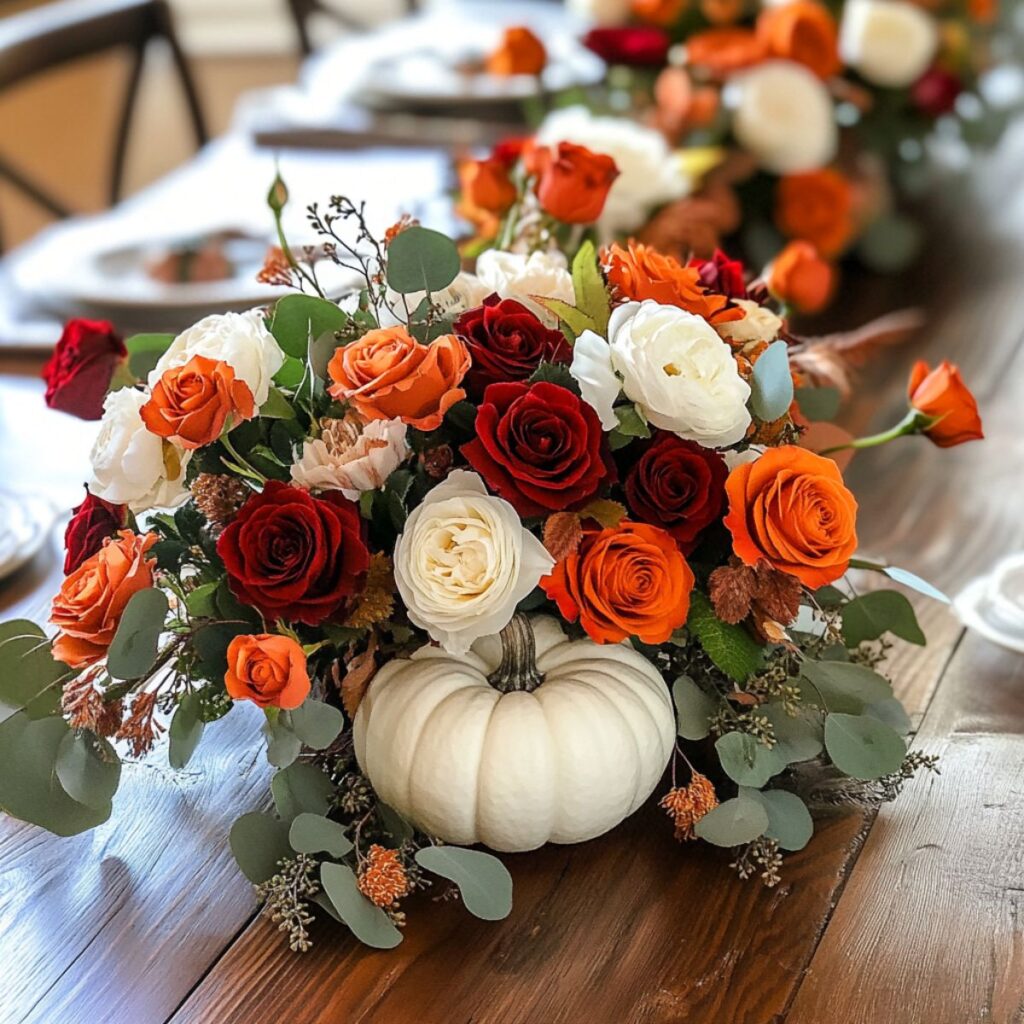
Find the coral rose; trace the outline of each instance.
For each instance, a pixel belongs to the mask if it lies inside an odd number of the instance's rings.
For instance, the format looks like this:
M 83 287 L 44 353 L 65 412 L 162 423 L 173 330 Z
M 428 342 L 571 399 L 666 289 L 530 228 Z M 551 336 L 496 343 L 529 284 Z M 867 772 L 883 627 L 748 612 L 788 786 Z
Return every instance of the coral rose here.
M 769 55 L 794 61 L 807 67 L 822 79 L 827 79 L 842 70 L 838 52 L 838 27 L 830 12 L 816 0 L 792 0 L 785 4 L 765 8 L 758 16 L 756 27 L 757 35 Z
M 856 232 L 854 209 L 853 188 L 849 180 L 836 170 L 826 169 L 786 175 L 779 181 L 776 194 L 775 219 L 779 229 L 786 237 L 807 241 L 814 245 L 822 255 L 831 258 L 837 256 L 846 248 Z
M 114 372 L 127 358 L 127 349 L 109 321 L 95 321 L 84 319 L 73 319 L 67 322 L 51 357 L 44 367 L 42 375 L 46 383 L 45 401 L 48 407 L 70 414 L 85 420 L 98 420 L 102 417 L 105 398 Z
M 50 620 L 61 631 L 53 645 L 53 657 L 74 669 L 82 669 L 103 658 L 113 640 L 125 608 L 133 595 L 152 586 L 155 559 L 145 557 L 157 540 L 154 534 L 137 535 L 128 530 L 120 530 L 117 537 L 107 541 L 100 550 L 85 561 L 66 578 L 53 602 Z
M 563 141 L 548 149 L 540 161 L 540 171 L 535 190 L 541 206 L 551 216 L 565 223 L 578 224 L 592 223 L 600 217 L 612 185 L 619 174 L 615 161 L 610 156 L 592 151 L 584 146 Z
M 670 535 L 657 527 L 623 520 L 618 526 L 599 530 L 586 528 L 579 549 L 557 563 L 552 573 L 541 580 L 541 586 L 567 620 L 579 622 L 588 635 L 598 643 L 616 643 L 634 636 L 649 644 L 662 644 L 686 621 L 694 579 L 689 565 Z
M 439 428 L 447 409 L 465 397 L 465 391 L 459 386 L 470 366 L 469 354 L 463 342 L 454 335 L 444 335 L 425 345 L 416 341 L 403 326 L 371 330 L 359 339 L 337 350 L 329 363 L 328 372 L 332 382 L 329 393 L 339 401 L 350 401 L 365 419 L 398 419 L 410 426 L 425 431 Z
M 751 29 L 730 26 L 711 28 L 695 34 L 685 42 L 686 64 L 706 69 L 716 76 L 725 78 L 732 73 L 760 62 L 766 57 L 763 43 Z
M 816 589 L 842 577 L 857 546 L 856 523 L 857 504 L 834 461 L 791 445 L 767 449 L 756 461 L 734 467 L 726 482 L 729 510 L 724 522 L 732 534 L 734 553 L 747 565 L 756 566 L 762 559 L 776 569 L 793 576 L 810 589 Z
M 84 501 L 73 510 L 64 537 L 65 553 L 64 574 L 68 575 L 76 569 L 88 558 L 100 550 L 107 539 L 113 537 L 117 531 L 126 527 L 128 518 L 128 511 L 125 505 L 112 503 L 94 495 L 87 490 Z
M 228 695 L 236 700 L 249 699 L 261 708 L 276 707 L 285 710 L 294 710 L 302 705 L 311 689 L 306 656 L 300 644 L 290 637 L 272 634 L 236 635 L 227 647 L 228 668 L 224 680 Z
M 925 435 L 939 447 L 948 447 L 983 438 L 982 425 L 975 398 L 962 379 L 958 368 L 946 360 L 931 371 L 924 360 L 916 362 L 909 377 L 908 394 L 911 406 L 924 415 L 935 418 L 935 422 L 924 430 Z
M 543 71 L 547 61 L 547 53 L 542 41 L 526 26 L 511 26 L 505 29 L 500 45 L 487 57 L 486 68 L 489 73 L 500 76 L 523 75 L 538 75 Z
M 225 362 L 195 355 L 182 365 L 168 368 L 153 388 L 150 399 L 141 409 L 142 420 L 149 431 L 185 449 L 196 449 L 212 443 L 219 438 L 230 420 L 232 425 L 251 418 L 256 411 L 252 392 L 245 382 L 237 378 L 232 367 Z
M 460 187 L 459 214 L 477 226 L 485 236 L 492 237 L 496 233 L 500 218 L 513 204 L 517 197 L 517 190 L 510 177 L 508 165 L 500 158 L 492 156 L 481 160 L 465 160 L 460 162 L 458 168 Z
M 822 258 L 811 242 L 795 241 L 788 243 L 766 270 L 765 277 L 769 291 L 776 299 L 800 312 L 810 314 L 818 312 L 828 304 L 834 290 L 836 274 L 832 265 Z

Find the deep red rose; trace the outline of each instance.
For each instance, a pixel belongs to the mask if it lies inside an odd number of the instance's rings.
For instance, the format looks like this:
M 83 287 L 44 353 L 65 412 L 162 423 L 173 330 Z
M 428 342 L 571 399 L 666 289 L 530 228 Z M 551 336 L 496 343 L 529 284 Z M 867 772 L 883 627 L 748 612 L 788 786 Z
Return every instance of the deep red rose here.
M 67 322 L 51 357 L 43 368 L 43 378 L 47 384 L 45 400 L 48 407 L 73 415 L 84 420 L 98 420 L 102 417 L 103 405 L 116 366 L 127 357 L 127 351 L 121 339 L 110 322 L 73 319 Z
M 261 493 L 251 496 L 218 539 L 217 550 L 227 569 L 231 591 L 243 602 L 256 608 L 269 621 L 281 619 L 315 626 L 344 612 L 350 598 L 362 589 L 370 559 L 357 506 L 338 492 L 327 492 L 314 497 L 304 490 L 278 481 L 269 481 Z
M 501 140 L 494 145 L 491 152 L 491 157 L 499 161 L 511 170 L 520 158 L 529 139 L 525 137 L 508 137 Z
M 729 470 L 721 455 L 694 442 L 682 439 L 671 433 L 658 431 L 627 475 L 624 486 L 628 508 L 637 519 L 661 527 L 671 534 L 686 555 L 696 546 L 699 533 L 721 517 L 725 501 L 725 483 Z
M 608 63 L 638 67 L 661 66 L 666 63 L 670 42 L 668 34 L 660 29 L 651 27 L 625 27 L 621 28 L 596 28 L 589 31 L 583 38 L 584 45 Z
M 748 295 L 745 280 L 745 270 L 742 262 L 731 258 L 720 249 L 715 249 L 712 258 L 708 259 L 695 258 L 690 261 L 689 266 L 697 269 L 701 283 L 704 288 L 732 299 L 746 299 Z
M 511 503 L 522 516 L 536 516 L 584 504 L 613 473 L 599 418 L 593 409 L 568 389 L 547 381 L 533 384 L 499 383 L 488 386 L 476 417 L 476 438 L 461 448 L 462 454 L 495 493 Z
M 962 81 L 954 74 L 940 67 L 933 67 L 922 76 L 911 88 L 911 96 L 914 104 L 921 112 L 930 117 L 937 118 L 954 110 L 956 101 L 963 89 Z
M 64 574 L 69 575 L 103 546 L 103 542 L 128 525 L 128 511 L 126 506 L 110 503 L 87 491 L 85 500 L 72 511 L 72 516 L 65 531 L 64 542 L 66 552 Z
M 466 311 L 454 323 L 453 330 L 464 342 L 469 350 L 472 364 L 463 381 L 463 386 L 471 398 L 479 400 L 487 386 L 494 383 L 527 380 L 542 362 L 568 363 L 571 358 L 571 350 L 562 332 L 549 328 L 531 311 L 517 301 L 492 295 L 480 306 Z

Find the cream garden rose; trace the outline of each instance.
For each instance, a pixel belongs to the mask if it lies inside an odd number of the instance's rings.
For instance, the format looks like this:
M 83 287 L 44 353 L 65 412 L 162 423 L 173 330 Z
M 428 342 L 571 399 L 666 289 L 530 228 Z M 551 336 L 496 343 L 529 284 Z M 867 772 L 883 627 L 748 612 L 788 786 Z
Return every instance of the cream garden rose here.
M 446 319 L 455 319 L 462 313 L 483 303 L 492 290 L 482 283 L 475 274 L 461 271 L 447 288 L 431 295 L 432 303 L 440 309 L 440 315 Z M 425 292 L 409 293 L 403 298 L 400 294 L 389 289 L 387 293 L 387 302 L 378 309 L 380 326 L 387 327 L 407 324 L 404 314 L 405 306 L 414 311 L 426 296 Z M 358 295 L 350 300 L 353 310 L 358 303 Z
M 535 297 L 554 298 L 570 303 L 574 303 L 574 290 L 565 255 L 559 251 L 544 252 L 536 251 L 528 255 L 490 249 L 481 254 L 477 261 L 477 277 L 486 289 L 486 294 L 497 293 L 501 299 L 511 298 L 520 302 L 535 313 L 550 326 L 557 324 L 557 318 L 537 302 Z
M 899 0 L 846 0 L 843 9 L 839 38 L 839 52 L 843 61 L 874 85 L 896 89 L 909 86 L 924 74 L 934 57 L 939 45 L 939 28 L 934 16 L 916 4 Z
M 734 304 L 743 309 L 746 315 L 740 319 L 721 323 L 715 325 L 718 334 L 723 338 L 738 344 L 746 344 L 762 342 L 772 342 L 777 338 L 783 323 L 782 319 L 770 309 L 755 302 L 743 299 L 733 299 Z
M 481 478 L 475 473 L 457 469 L 435 488 L 410 515 L 396 543 L 394 555 L 395 582 L 412 622 L 425 630 L 451 654 L 464 654 L 477 638 L 499 632 L 511 619 L 517 606 L 553 568 L 555 562 L 538 539 L 525 529 L 510 503 L 488 494 Z

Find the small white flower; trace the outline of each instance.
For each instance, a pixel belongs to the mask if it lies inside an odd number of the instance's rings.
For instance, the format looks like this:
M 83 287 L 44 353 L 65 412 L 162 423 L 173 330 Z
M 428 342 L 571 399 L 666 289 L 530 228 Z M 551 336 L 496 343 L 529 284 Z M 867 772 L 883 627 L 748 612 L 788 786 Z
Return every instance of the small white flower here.
M 554 326 L 558 319 L 532 297 L 553 298 L 572 304 L 574 300 L 574 290 L 565 255 L 558 251 L 543 252 L 538 250 L 528 255 L 490 249 L 481 254 L 477 261 L 477 277 L 486 289 L 486 295 L 497 293 L 501 299 L 509 298 L 517 300 L 532 311 L 549 326 Z
M 872 83 L 881 87 L 900 88 L 912 84 L 927 70 L 939 46 L 939 30 L 935 17 L 916 4 L 897 0 L 847 0 L 843 7 L 839 38 L 839 52 L 843 61 Z
M 262 311 L 257 309 L 242 313 L 211 314 L 178 335 L 160 359 L 148 379 L 152 388 L 167 369 L 185 364 L 195 355 L 222 361 L 231 366 L 237 378 L 245 382 L 252 392 L 257 408 L 266 402 L 273 377 L 283 364 L 285 356 L 274 338 L 266 328 Z
M 174 448 L 146 428 L 141 418 L 140 410 L 150 397 L 147 393 L 133 388 L 122 388 L 107 395 L 101 425 L 90 456 L 93 474 L 88 486 L 94 495 L 110 502 L 128 505 L 133 512 L 142 512 L 154 508 L 169 508 L 181 503 L 187 495 L 184 485 L 185 469 L 192 454 Z M 177 471 L 173 478 L 168 478 L 168 469 Z
M 681 309 L 650 301 L 627 303 L 614 310 L 609 323 L 609 339 L 614 367 L 622 378 L 624 391 L 651 424 L 711 448 L 727 447 L 742 439 L 751 421 L 747 406 L 751 388 L 741 377 L 730 348 L 703 318 Z
M 570 373 L 580 386 L 582 398 L 595 410 L 605 431 L 610 431 L 619 424 L 613 408 L 621 390 L 621 383 L 613 368 L 611 349 L 607 341 L 592 331 L 586 330 L 574 342 Z
M 491 294 L 492 290 L 483 284 L 476 275 L 461 271 L 447 288 L 431 295 L 432 302 L 440 308 L 442 317 L 453 320 L 466 311 L 481 305 L 485 299 Z M 406 304 L 410 312 L 415 310 L 420 304 L 425 296 L 425 292 L 408 293 L 404 298 L 398 293 L 388 289 L 386 302 L 379 310 L 380 327 L 389 327 L 407 323 L 404 313 Z
M 475 473 L 457 469 L 441 484 L 434 488 L 410 515 L 396 543 L 394 555 L 395 582 L 412 622 L 424 629 L 451 654 L 464 654 L 477 638 L 499 632 L 511 619 L 517 606 L 553 568 L 555 562 L 538 539 L 523 527 L 519 516 L 508 502 L 488 494 L 481 478 Z
M 736 299 L 733 303 L 743 309 L 746 315 L 739 320 L 724 322 L 714 326 L 721 337 L 738 344 L 762 342 L 770 343 L 776 339 L 782 326 L 782 319 L 770 309 L 750 300 Z

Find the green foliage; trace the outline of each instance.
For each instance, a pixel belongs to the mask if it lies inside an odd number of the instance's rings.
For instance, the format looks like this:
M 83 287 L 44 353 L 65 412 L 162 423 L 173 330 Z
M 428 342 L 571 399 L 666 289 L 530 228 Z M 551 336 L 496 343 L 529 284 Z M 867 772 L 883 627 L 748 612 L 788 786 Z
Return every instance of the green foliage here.
M 294 852 L 310 854 L 326 853 L 336 858 L 340 858 L 351 852 L 354 847 L 343 826 L 323 816 L 303 811 L 295 817 L 291 824 L 289 832 L 289 843 Z
M 619 424 L 615 429 L 621 436 L 632 438 L 636 437 L 648 439 L 651 435 L 650 427 L 634 404 L 630 403 L 615 407 L 614 411 Z
M 56 779 L 67 795 L 80 804 L 99 812 L 109 809 L 112 799 L 118 788 L 121 774 L 121 763 L 112 745 L 106 740 L 86 730 L 73 730 L 65 733 L 57 748 L 55 767 Z
M 512 880 L 508 871 L 499 859 L 488 853 L 455 846 L 433 846 L 418 850 L 415 855 L 416 862 L 424 869 L 452 881 L 458 888 L 466 909 L 482 920 L 499 920 L 508 916 L 512 908 Z
M 348 321 L 347 315 L 333 302 L 314 296 L 299 294 L 290 294 L 279 299 L 275 305 L 270 322 L 270 331 L 286 355 L 302 360 L 306 360 L 311 340 L 317 339 L 326 334 L 342 330 Z
M 249 622 L 231 621 L 229 622 L 215 622 L 199 627 L 192 635 L 192 647 L 198 659 L 200 672 L 203 678 L 211 680 L 223 679 L 227 669 L 227 649 L 232 639 L 236 636 L 253 633 L 253 627 Z
M 884 566 L 880 570 L 891 579 L 924 595 L 946 604 L 951 604 L 949 597 L 927 581 L 907 570 L 893 566 Z
M 33 623 L 26 620 L 13 620 L 0 625 L 0 723 L 23 709 L 29 718 L 39 718 L 56 712 L 59 708 L 61 681 L 70 675 L 68 668 L 53 658 L 50 643 L 42 630 Z
M 801 413 L 811 422 L 830 421 L 834 420 L 839 411 L 841 400 L 840 392 L 836 387 L 802 387 L 796 390 L 795 395 Z
M 691 604 L 686 627 L 696 638 L 713 663 L 731 678 L 738 682 L 743 682 L 763 665 L 763 650 L 741 626 L 724 623 L 715 615 L 709 599 L 702 591 L 694 590 L 691 595 Z
M 418 292 L 436 293 L 448 287 L 457 276 L 461 268 L 461 263 L 457 248 L 452 240 L 439 232 L 418 226 L 412 226 L 402 231 L 392 239 L 388 246 L 386 275 L 389 286 L 398 293 L 407 294 Z
M 698 821 L 694 830 L 697 836 L 714 845 L 722 847 L 739 846 L 753 841 L 763 834 L 769 826 L 769 817 L 764 804 L 758 799 L 753 798 L 746 790 L 741 790 L 737 797 L 727 800 L 711 810 Z
M 864 709 L 864 714 L 870 716 L 887 725 L 901 736 L 905 736 L 909 734 L 912 728 L 912 722 L 901 702 L 895 697 L 890 697 L 868 705 Z
M 611 309 L 609 293 L 598 264 L 597 256 L 593 243 L 589 239 L 582 244 L 574 257 L 571 270 L 576 308 L 587 316 L 593 325 L 592 329 L 602 336 L 606 335 Z
M 267 744 L 267 760 L 272 766 L 283 769 L 295 762 L 301 750 L 302 742 L 291 726 L 290 718 L 286 712 L 282 712 L 266 719 L 261 729 Z
M 202 699 L 198 690 L 183 695 L 170 722 L 168 754 L 170 767 L 181 770 L 187 765 L 200 741 L 205 727 L 202 715 Z
M 822 727 L 818 721 L 811 721 L 803 712 L 791 717 L 781 703 L 769 703 L 760 706 L 757 710 L 759 714 L 767 718 L 772 726 L 776 740 L 775 751 L 788 764 L 805 761 L 817 756 L 823 748 Z
M 395 948 L 402 940 L 403 936 L 383 910 L 376 906 L 359 891 L 354 871 L 346 865 L 324 862 L 321 867 L 321 884 L 326 895 L 341 921 L 345 923 L 360 942 L 375 948 L 386 949 Z
M 899 770 L 906 752 L 906 746 L 901 736 L 890 726 L 869 715 L 859 715 L 832 713 L 825 718 L 824 737 L 826 750 L 836 767 L 849 776 L 863 780 L 876 779 Z
M 277 812 L 282 819 L 289 822 L 302 812 L 326 815 L 329 808 L 333 787 L 327 775 L 314 765 L 301 762 L 296 762 L 276 773 L 271 782 L 271 790 Z
M 838 661 L 808 661 L 801 666 L 802 677 L 811 684 L 811 688 L 803 687 L 805 701 L 824 708 L 830 712 L 860 714 L 867 705 L 892 697 L 891 687 L 886 679 L 866 666 L 854 663 Z
M 786 413 L 793 399 L 794 393 L 792 377 L 789 366 L 788 345 L 783 341 L 779 340 L 772 343 L 755 362 L 750 382 L 751 390 L 751 407 L 755 415 L 763 421 L 770 422 L 778 419 Z
M 529 379 L 529 383 L 546 382 L 553 383 L 565 388 L 578 396 L 581 394 L 578 382 L 572 375 L 567 365 L 562 363 L 541 362 Z
M 340 710 L 328 704 L 309 698 L 300 707 L 289 712 L 291 728 L 305 746 L 318 750 L 323 750 L 330 746 L 339 735 L 344 725 L 344 716 Z
M 277 873 L 279 862 L 293 856 L 288 840 L 290 826 L 269 813 L 261 812 L 250 812 L 235 821 L 230 831 L 229 840 L 230 849 L 241 871 L 249 881 L 255 884 L 263 883 Z
M 148 588 L 134 594 L 127 604 L 108 652 L 107 665 L 110 674 L 114 679 L 126 680 L 142 678 L 151 670 L 156 660 L 158 645 L 168 611 L 168 600 L 166 594 L 158 588 Z
M 880 638 L 887 631 L 909 642 L 920 645 L 926 645 L 926 638 L 917 621 L 913 607 L 905 596 L 899 592 L 881 590 L 867 593 L 848 602 L 842 608 L 842 630 L 845 643 L 849 648 L 856 648 L 862 643 Z
M 768 825 L 764 834 L 769 838 L 776 840 L 782 849 L 796 851 L 804 848 L 813 834 L 813 822 L 806 805 L 800 797 L 790 791 L 779 789 L 761 791 L 756 789 L 743 789 L 741 794 L 761 803 L 768 815 Z
M 259 408 L 259 417 L 266 419 L 294 419 L 297 413 L 291 401 L 275 386 L 269 389 L 267 401 Z
M 167 333 L 144 333 L 135 335 L 126 339 L 125 344 L 128 354 L 128 365 L 133 376 L 140 380 L 146 380 L 162 356 L 174 341 L 174 335 Z
M 759 788 L 786 767 L 786 761 L 775 748 L 769 748 L 747 732 L 731 731 L 721 736 L 714 744 L 724 771 L 733 781 L 742 786 Z
M 274 376 L 273 381 L 277 387 L 292 390 L 300 384 L 305 375 L 306 367 L 304 361 L 293 356 L 287 356 L 281 367 Z M 334 335 L 331 331 L 327 336 L 333 340 Z
M 672 694 L 676 712 L 678 734 L 685 739 L 693 741 L 701 740 L 710 733 L 710 720 L 714 717 L 718 706 L 717 702 L 702 689 L 688 676 L 677 677 L 672 687 Z
M 555 315 L 568 331 L 566 336 L 572 341 L 587 330 L 597 331 L 597 326 L 594 320 L 586 313 L 575 306 L 555 298 L 543 298 L 538 297 L 537 301 L 550 312 Z

